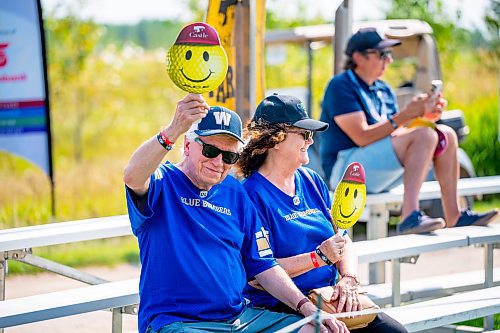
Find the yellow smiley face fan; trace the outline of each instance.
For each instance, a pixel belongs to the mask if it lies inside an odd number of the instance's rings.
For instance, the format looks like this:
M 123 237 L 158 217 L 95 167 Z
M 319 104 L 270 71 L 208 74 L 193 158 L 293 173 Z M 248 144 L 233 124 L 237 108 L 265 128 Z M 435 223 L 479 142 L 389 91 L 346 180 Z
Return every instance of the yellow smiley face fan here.
M 354 162 L 348 166 L 343 176 L 334 193 L 334 198 L 331 210 L 332 220 L 339 229 L 338 233 L 342 235 L 346 234 L 345 229 L 352 227 L 357 222 L 363 211 L 366 200 L 365 174 L 361 163 Z
M 228 68 L 228 62 L 226 54 L 220 43 L 219 37 L 215 29 L 211 26 L 203 22 L 197 22 L 188 25 L 182 29 L 176 41 L 167 54 L 167 71 L 172 81 L 180 88 L 185 91 L 199 94 L 215 90 L 222 82 L 226 76 Z

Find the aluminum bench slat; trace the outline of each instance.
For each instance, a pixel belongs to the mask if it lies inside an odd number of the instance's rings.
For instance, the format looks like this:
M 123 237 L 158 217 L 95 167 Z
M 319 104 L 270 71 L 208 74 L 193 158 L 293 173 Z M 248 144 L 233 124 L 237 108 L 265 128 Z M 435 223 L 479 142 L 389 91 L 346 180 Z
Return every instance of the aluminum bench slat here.
M 414 332 L 426 330 L 467 320 L 489 316 L 495 314 L 500 313 L 500 286 L 453 295 L 454 296 L 450 296 L 398 307 L 385 309 L 386 313 L 401 323 L 407 328 L 409 332 Z
M 358 255 L 359 263 L 371 263 L 417 255 L 422 253 L 435 251 L 455 247 L 462 247 L 468 245 L 468 239 L 466 235 L 404 235 L 365 241 L 353 242 Z
M 115 216 L 82 220 L 76 221 L 52 223 L 43 225 L 1 230 L 0 233 L 0 251 L 6 251 L 68 243 L 82 241 L 124 236 L 131 235 L 132 233 L 128 215 L 123 215 L 119 216 Z
M 131 279 L 115 282 L 113 282 L 49 293 L 0 301 L 0 328 L 8 327 L 56 318 L 101 310 L 120 307 L 139 303 L 138 288 L 138 279 Z

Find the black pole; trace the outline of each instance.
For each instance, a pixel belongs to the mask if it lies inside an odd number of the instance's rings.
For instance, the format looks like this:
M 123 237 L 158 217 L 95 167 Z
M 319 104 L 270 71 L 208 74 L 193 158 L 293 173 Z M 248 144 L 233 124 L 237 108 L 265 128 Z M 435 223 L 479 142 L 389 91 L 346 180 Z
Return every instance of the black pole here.
M 46 113 L 48 138 L 49 176 L 51 189 L 51 220 L 54 221 L 56 220 L 56 212 L 55 189 L 55 185 L 53 169 L 52 148 L 52 136 L 51 127 L 50 108 L 49 83 L 48 85 L 46 50 L 45 37 L 43 21 L 43 16 L 41 4 L 41 0 L 37 0 L 38 15 L 39 21 L 39 26 L 41 42 L 42 52 L 42 57 L 44 73 L 44 87 L 46 96 L 45 97 L 45 109 Z

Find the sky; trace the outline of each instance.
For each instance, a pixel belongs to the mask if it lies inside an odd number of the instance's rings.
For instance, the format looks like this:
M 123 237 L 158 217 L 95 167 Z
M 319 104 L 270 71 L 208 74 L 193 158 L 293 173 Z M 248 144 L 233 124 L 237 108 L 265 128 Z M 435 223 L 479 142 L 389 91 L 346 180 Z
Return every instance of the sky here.
M 87 4 L 81 14 L 83 18 L 92 18 L 99 23 L 124 24 L 136 23 L 143 19 L 161 19 L 178 17 L 187 20 L 192 19 L 186 5 L 188 0 L 60 0 L 42 0 L 42 6 L 46 9 L 54 8 L 55 4 L 59 2 L 68 3 L 73 3 L 81 1 Z M 336 8 L 342 0 L 267 0 L 267 6 L 292 15 L 297 15 L 297 6 L 291 6 L 290 3 L 299 3 L 306 7 L 305 15 L 315 15 L 321 12 L 326 20 L 333 20 Z M 488 0 L 443 0 L 445 8 L 450 11 L 451 18 L 457 9 L 462 9 L 462 18 L 458 25 L 470 29 L 477 28 L 485 30 L 483 19 L 485 9 L 488 4 Z M 355 21 L 370 19 L 383 19 L 384 10 L 389 7 L 389 0 L 351 0 L 353 4 L 353 15 Z M 202 0 L 206 7 L 208 0 Z

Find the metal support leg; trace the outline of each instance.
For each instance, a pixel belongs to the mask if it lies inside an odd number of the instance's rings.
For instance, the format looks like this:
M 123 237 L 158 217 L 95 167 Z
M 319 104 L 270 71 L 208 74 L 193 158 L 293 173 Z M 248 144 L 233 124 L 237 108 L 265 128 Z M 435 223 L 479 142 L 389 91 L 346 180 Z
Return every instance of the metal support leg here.
M 112 333 L 121 333 L 123 332 L 122 321 L 123 314 L 122 313 L 122 308 L 114 308 L 112 311 Z
M 18 258 L 17 260 L 26 264 L 41 268 L 48 271 L 79 281 L 92 285 L 95 285 L 105 283 L 110 281 L 98 277 L 88 273 L 83 272 L 71 267 L 64 265 L 58 263 L 44 258 L 33 255 L 27 252 L 22 258 Z
M 494 244 L 485 244 L 484 249 L 484 256 L 485 262 L 484 260 L 485 278 L 484 285 L 486 288 L 493 287 L 493 248 Z M 493 330 L 494 322 L 494 315 L 490 316 L 484 317 L 483 322 L 484 330 L 487 331 Z
M 369 240 L 387 237 L 388 233 L 387 228 L 389 217 L 389 212 L 387 209 L 385 204 L 379 204 L 375 205 L 370 205 L 370 216 L 369 220 L 367 224 L 367 239 Z M 385 281 L 385 265 L 384 261 L 379 263 L 373 263 L 369 264 L 369 284 L 384 283 Z
M 6 300 L 5 299 L 5 284 L 6 280 L 7 264 L 6 253 L 4 252 L 0 252 L 0 301 Z M 0 333 L 4 332 L 3 328 L 0 328 Z
M 392 301 L 392 306 L 399 306 L 401 302 L 400 281 L 401 274 L 400 273 L 400 262 L 399 258 L 396 258 L 391 260 L 392 266 L 392 297 L 391 295 Z

